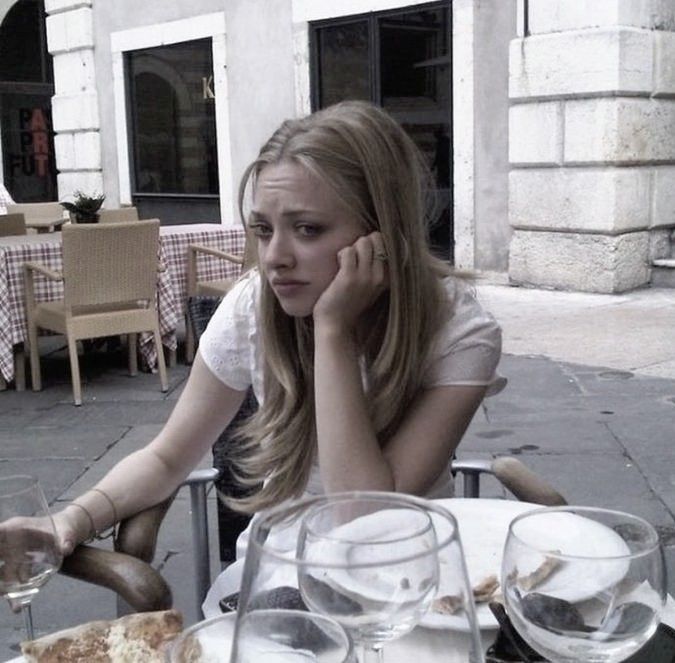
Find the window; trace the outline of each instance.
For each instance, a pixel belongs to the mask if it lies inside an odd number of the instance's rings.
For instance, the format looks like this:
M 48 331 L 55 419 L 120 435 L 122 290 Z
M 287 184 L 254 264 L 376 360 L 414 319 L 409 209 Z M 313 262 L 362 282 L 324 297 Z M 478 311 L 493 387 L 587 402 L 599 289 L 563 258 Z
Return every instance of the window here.
M 133 176 L 132 189 L 135 202 L 149 198 L 189 198 L 212 199 L 214 206 L 218 204 L 218 171 L 211 39 L 201 39 L 176 44 L 126 52 L 132 142 Z
M 346 99 L 365 99 L 381 105 L 401 123 L 426 157 L 436 179 L 436 204 L 432 214 L 431 243 L 435 251 L 445 258 L 452 258 L 451 107 L 450 14 L 448 1 L 432 4 L 312 23 L 310 27 L 310 46 L 312 57 L 312 105 L 315 110 Z

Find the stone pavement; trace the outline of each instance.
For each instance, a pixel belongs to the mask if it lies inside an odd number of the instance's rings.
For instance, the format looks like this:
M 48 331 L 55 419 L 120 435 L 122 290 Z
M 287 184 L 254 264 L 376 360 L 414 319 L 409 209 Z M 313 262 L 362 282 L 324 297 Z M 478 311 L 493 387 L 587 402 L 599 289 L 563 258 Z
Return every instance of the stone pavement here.
M 645 290 L 623 295 L 590 295 L 521 289 L 479 282 L 479 297 L 503 325 L 505 354 L 500 369 L 510 382 L 502 393 L 488 400 L 475 418 L 460 448 L 461 457 L 489 457 L 498 454 L 515 454 L 557 487 L 571 502 L 613 507 L 645 516 L 660 530 L 666 549 L 670 572 L 669 592 L 675 593 L 675 316 L 675 290 Z M 123 353 L 99 354 L 82 359 L 84 406 L 72 407 L 67 360 L 59 339 L 44 339 L 43 353 L 53 349 L 44 362 L 44 391 L 37 393 L 0 392 L 0 477 L 20 472 L 38 475 L 52 504 L 67 501 L 89 486 L 117 460 L 149 440 L 167 418 L 189 371 L 182 363 L 170 370 L 170 392 L 162 395 L 157 376 L 145 374 L 132 378 L 127 375 Z M 93 619 L 115 617 L 115 600 L 110 592 L 56 575 L 34 601 L 34 617 L 37 633 L 45 633 Z M 187 496 L 179 496 L 162 528 L 156 561 L 174 589 L 175 603 L 189 622 L 195 621 Z M 16 655 L 23 622 L 0 603 L 0 662 Z M 503 490 L 492 480 L 484 482 L 484 495 L 503 495 Z M 212 568 L 215 573 L 218 563 L 214 549 Z

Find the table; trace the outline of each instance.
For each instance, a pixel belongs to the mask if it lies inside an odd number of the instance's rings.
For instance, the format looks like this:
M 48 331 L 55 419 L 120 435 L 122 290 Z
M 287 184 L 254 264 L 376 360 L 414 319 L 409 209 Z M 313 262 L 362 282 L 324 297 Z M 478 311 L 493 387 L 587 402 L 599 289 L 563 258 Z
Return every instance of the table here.
M 38 262 L 56 271 L 62 270 L 62 237 L 60 233 L 0 237 L 0 378 L 9 381 L 14 378 L 14 362 L 13 347 L 27 340 L 25 312 L 23 264 L 28 261 Z M 243 229 L 225 228 L 216 224 L 187 224 L 160 227 L 160 259 L 165 268 L 158 276 L 158 304 L 159 320 L 163 343 L 170 350 L 177 349 L 176 328 L 185 310 L 187 278 L 187 246 L 192 243 L 198 243 L 232 253 L 243 253 L 245 235 Z M 237 265 L 215 259 L 200 261 L 199 278 L 224 278 L 237 275 Z M 63 297 L 63 283 L 39 278 L 36 281 L 36 301 L 53 301 Z M 148 366 L 153 367 L 156 362 L 156 352 L 151 336 L 143 336 L 140 342 L 141 353 Z

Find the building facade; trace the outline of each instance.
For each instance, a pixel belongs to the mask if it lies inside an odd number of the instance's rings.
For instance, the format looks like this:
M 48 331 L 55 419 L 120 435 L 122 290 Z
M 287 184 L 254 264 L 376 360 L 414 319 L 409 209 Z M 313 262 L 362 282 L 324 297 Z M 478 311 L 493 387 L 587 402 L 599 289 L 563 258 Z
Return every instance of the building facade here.
M 428 157 L 437 182 L 432 239 L 436 251 L 463 269 L 507 274 L 514 283 L 614 293 L 650 283 L 653 260 L 669 261 L 675 216 L 675 3 L 671 0 L 483 0 L 240 0 L 144 1 L 142 11 L 134 0 L 0 0 L 0 28 L 45 6 L 44 28 L 35 28 L 47 52 L 21 89 L 43 97 L 11 99 L 18 87 L 0 71 L 4 184 L 16 200 L 67 198 L 77 190 L 106 193 L 106 206 L 135 204 L 144 216 L 159 216 L 164 224 L 205 220 L 238 225 L 237 191 L 240 175 L 271 131 L 285 118 L 300 115 L 343 98 L 366 98 L 382 105 L 401 122 Z M 19 185 L 17 162 L 30 173 L 46 173 L 44 187 Z

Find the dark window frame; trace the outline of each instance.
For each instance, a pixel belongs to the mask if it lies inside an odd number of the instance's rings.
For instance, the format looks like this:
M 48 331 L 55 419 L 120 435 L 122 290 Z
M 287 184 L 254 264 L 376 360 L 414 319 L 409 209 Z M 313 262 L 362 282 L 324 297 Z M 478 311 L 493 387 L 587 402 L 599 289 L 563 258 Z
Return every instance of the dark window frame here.
M 128 168 L 130 184 L 130 192 L 132 199 L 179 201 L 220 201 L 220 192 L 214 193 L 148 192 L 138 190 L 137 171 L 137 162 L 139 158 L 138 130 L 133 105 L 135 96 L 133 91 L 135 88 L 129 60 L 135 53 L 147 51 L 153 48 L 161 48 L 184 43 L 201 41 L 208 42 L 212 53 L 213 43 L 213 38 L 210 36 L 187 40 L 173 44 L 162 44 L 155 46 L 131 50 L 124 52 L 124 72 L 126 96 L 125 102 L 127 125 L 127 135 L 129 148 L 128 152 Z
M 365 13 L 318 20 L 309 23 L 310 75 L 310 100 L 312 113 L 320 108 L 320 79 L 321 75 L 319 58 L 318 37 L 318 31 L 323 28 L 330 27 L 336 27 L 347 24 L 366 21 L 368 25 L 370 58 L 369 59 L 371 100 L 378 105 L 382 105 L 382 94 L 380 80 L 380 44 L 378 24 L 379 20 L 407 14 L 413 11 L 418 12 L 447 8 L 448 16 L 448 45 L 451 46 L 452 22 L 452 5 L 451 0 L 437 0 L 432 2 L 418 4 L 397 8 Z M 452 89 L 452 70 L 450 70 L 450 86 Z

